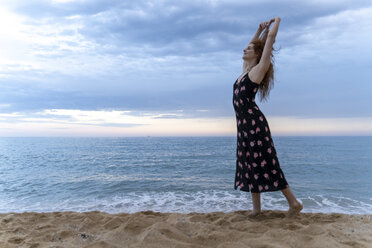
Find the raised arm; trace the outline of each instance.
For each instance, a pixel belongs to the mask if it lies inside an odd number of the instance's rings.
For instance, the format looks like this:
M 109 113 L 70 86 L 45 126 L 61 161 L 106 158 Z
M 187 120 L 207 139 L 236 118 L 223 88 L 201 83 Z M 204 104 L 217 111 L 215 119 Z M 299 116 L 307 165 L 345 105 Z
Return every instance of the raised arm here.
M 278 31 L 279 25 L 279 24 L 281 20 L 279 17 L 278 17 L 271 19 L 270 22 L 274 21 L 274 22 L 273 26 L 269 32 L 268 36 L 270 37 L 270 36 L 274 38 L 274 40 L 276 36 Z
M 252 38 L 249 43 L 250 43 L 255 40 L 258 39 L 263 30 L 263 28 L 261 27 L 261 23 L 253 37 Z
M 281 19 L 278 17 L 276 17 L 269 22 L 274 21 L 274 23 L 272 27 L 268 33 L 262 56 L 259 63 L 258 62 L 257 68 L 259 72 L 260 78 L 259 83 L 263 79 L 270 65 L 271 61 L 271 54 L 273 46 L 278 30 Z
M 249 43 L 250 43 L 255 40 L 260 38 L 260 35 L 265 28 L 269 26 L 268 25 L 271 23 L 267 22 L 261 22 L 256 32 L 252 38 Z M 262 38 L 264 36 L 263 34 Z
M 274 22 L 274 19 L 271 19 L 269 23 L 268 21 L 268 23 L 264 29 L 264 31 L 260 37 L 260 41 L 261 40 L 264 42 L 266 42 L 269 30 L 269 28 L 272 22 Z

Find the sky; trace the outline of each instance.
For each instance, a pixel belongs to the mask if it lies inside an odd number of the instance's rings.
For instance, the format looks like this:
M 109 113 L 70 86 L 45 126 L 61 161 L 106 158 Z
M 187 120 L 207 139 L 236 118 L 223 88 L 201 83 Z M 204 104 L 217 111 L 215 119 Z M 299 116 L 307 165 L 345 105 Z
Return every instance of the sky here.
M 236 136 L 236 121 L 232 102 L 233 84 L 242 71 L 242 53 L 261 22 L 280 16 L 281 21 L 275 44 L 275 80 L 268 101 L 260 102 L 257 95 L 257 104 L 268 120 L 272 135 L 372 135 L 372 83 L 370 77 L 372 65 L 372 2 L 364 0 L 351 1 L 335 0 L 294 0 L 290 1 L 268 0 L 214 0 L 160 1 L 140 0 L 133 1 L 117 0 L 0 0 L 0 136 L 96 136 Z

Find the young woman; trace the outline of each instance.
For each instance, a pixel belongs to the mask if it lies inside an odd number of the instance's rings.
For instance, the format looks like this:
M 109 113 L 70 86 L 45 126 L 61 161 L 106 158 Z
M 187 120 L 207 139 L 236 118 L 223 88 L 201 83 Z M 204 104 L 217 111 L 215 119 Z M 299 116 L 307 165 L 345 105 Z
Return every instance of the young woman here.
M 267 120 L 256 104 L 255 99 L 256 93 L 260 91 L 261 101 L 266 99 L 270 90 L 273 85 L 274 73 L 272 60 L 273 56 L 272 52 L 280 21 L 280 17 L 276 17 L 267 22 L 262 22 L 253 38 L 244 50 L 243 61 L 243 72 L 239 77 L 234 84 L 233 104 L 236 116 L 237 132 L 236 171 L 234 189 L 239 186 L 242 191 L 251 192 L 253 205 L 253 210 L 250 216 L 256 216 L 261 213 L 260 193 L 265 192 L 281 190 L 285 196 L 289 204 L 288 216 L 291 216 L 299 213 L 303 207 L 297 200 L 293 194 L 286 180 L 279 163 Z M 273 23 L 273 27 L 269 30 L 271 23 Z M 263 29 L 265 32 L 261 35 Z

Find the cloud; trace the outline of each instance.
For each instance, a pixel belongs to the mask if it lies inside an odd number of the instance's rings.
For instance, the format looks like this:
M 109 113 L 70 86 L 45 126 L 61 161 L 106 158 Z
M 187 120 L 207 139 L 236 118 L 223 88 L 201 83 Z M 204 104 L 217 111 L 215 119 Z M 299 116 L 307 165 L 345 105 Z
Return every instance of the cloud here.
M 287 48 L 291 50 L 291 54 L 285 50 L 286 54 L 291 55 L 289 59 L 294 60 L 298 58 L 304 63 L 304 58 L 309 60 L 316 59 L 316 63 L 329 65 L 329 63 L 335 63 L 342 64 L 346 63 L 342 59 L 347 58 L 352 60 L 357 59 L 367 59 L 365 47 L 371 47 L 370 42 L 372 35 L 369 31 L 372 18 L 372 6 L 365 8 L 341 11 L 337 13 L 325 16 L 314 18 L 312 22 L 307 25 L 292 31 L 289 35 L 294 36 L 297 45 L 292 47 Z M 360 55 L 357 57 L 354 55 Z M 335 59 L 329 59 L 333 57 Z
M 294 27 L 300 27 L 311 22 L 314 18 L 336 13 L 347 4 L 343 1 L 339 5 L 331 4 L 309 3 L 305 1 L 288 1 L 284 2 L 270 1 L 258 1 L 254 2 L 238 1 L 229 2 L 223 1 L 128 1 L 72 1 L 57 3 L 42 1 L 32 1 L 28 2 L 18 2 L 13 9 L 24 16 L 29 24 L 29 38 L 33 43 L 38 56 L 70 56 L 72 52 L 83 57 L 77 60 L 90 59 L 95 63 L 93 54 L 102 58 L 106 55 L 115 55 L 119 54 L 125 58 L 133 58 L 142 59 L 150 57 L 179 56 L 197 56 L 201 54 L 208 54 L 223 50 L 233 52 L 245 42 L 249 33 L 253 34 L 259 22 L 266 18 L 257 13 L 266 12 L 268 16 L 274 16 L 279 10 L 287 22 L 284 24 L 286 29 L 290 30 Z M 355 2 L 353 7 L 363 4 Z M 292 42 L 289 38 L 286 43 Z
M 0 47 L 3 52 L 0 62 L 0 113 L 29 113 L 42 112 L 47 109 L 65 109 L 87 111 L 129 110 L 140 115 L 145 112 L 159 114 L 155 119 L 233 118 L 232 84 L 241 72 L 241 51 L 256 30 L 260 21 L 279 15 L 282 19 L 275 47 L 281 48 L 276 57 L 276 81 L 269 102 L 259 105 L 265 114 L 312 118 L 321 117 L 370 117 L 372 105 L 368 94 L 372 89 L 369 83 L 368 69 L 371 64 L 370 40 L 371 6 L 370 1 L 213 1 L 202 0 L 182 1 L 97 1 L 65 1 L 4 1 L 0 11 Z M 176 110 L 184 110 L 181 115 Z
M 264 9 L 268 16 L 273 16 L 279 12 L 283 17 L 280 33 L 278 39 L 279 45 L 285 44 L 288 48 L 295 48 L 316 37 L 308 37 L 312 34 L 320 34 L 322 39 L 322 32 L 328 30 L 324 25 L 320 28 L 311 29 L 315 20 L 338 13 L 351 5 L 346 1 L 342 1 L 337 5 L 331 1 L 320 2 L 294 1 L 279 2 L 275 1 L 256 2 L 236 1 L 180 1 L 176 3 L 171 1 L 67 1 L 57 2 L 39 1 L 17 2 L 12 5 L 18 16 L 22 15 L 23 20 L 16 32 L 23 37 L 19 41 L 27 41 L 24 45 L 32 50 L 22 53 L 30 56 L 17 61 L 20 70 L 24 68 L 73 75 L 88 75 L 93 73 L 101 75 L 121 72 L 125 73 L 137 71 L 142 68 L 158 70 L 162 73 L 186 66 L 189 72 L 198 73 L 197 68 L 204 68 L 209 61 L 214 61 L 213 70 L 224 68 L 230 64 L 221 62 L 221 57 L 240 56 L 241 49 L 248 40 L 248 36 L 253 34 L 259 22 L 266 18 L 259 15 Z M 366 5 L 366 1 L 353 2 L 353 9 Z

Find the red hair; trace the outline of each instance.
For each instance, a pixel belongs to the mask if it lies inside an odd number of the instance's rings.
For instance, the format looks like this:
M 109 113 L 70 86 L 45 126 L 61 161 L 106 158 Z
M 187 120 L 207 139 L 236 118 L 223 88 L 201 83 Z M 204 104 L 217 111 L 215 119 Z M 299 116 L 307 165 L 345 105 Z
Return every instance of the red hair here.
M 273 53 L 274 49 L 273 47 L 270 57 L 270 65 L 262 81 L 259 85 L 260 100 L 265 102 L 268 98 L 270 90 L 273 88 L 274 84 L 274 58 Z M 258 63 L 259 63 L 262 56 L 263 50 L 264 50 L 265 42 L 259 39 L 257 39 L 251 42 L 254 46 L 254 53 L 258 55 L 257 62 Z

